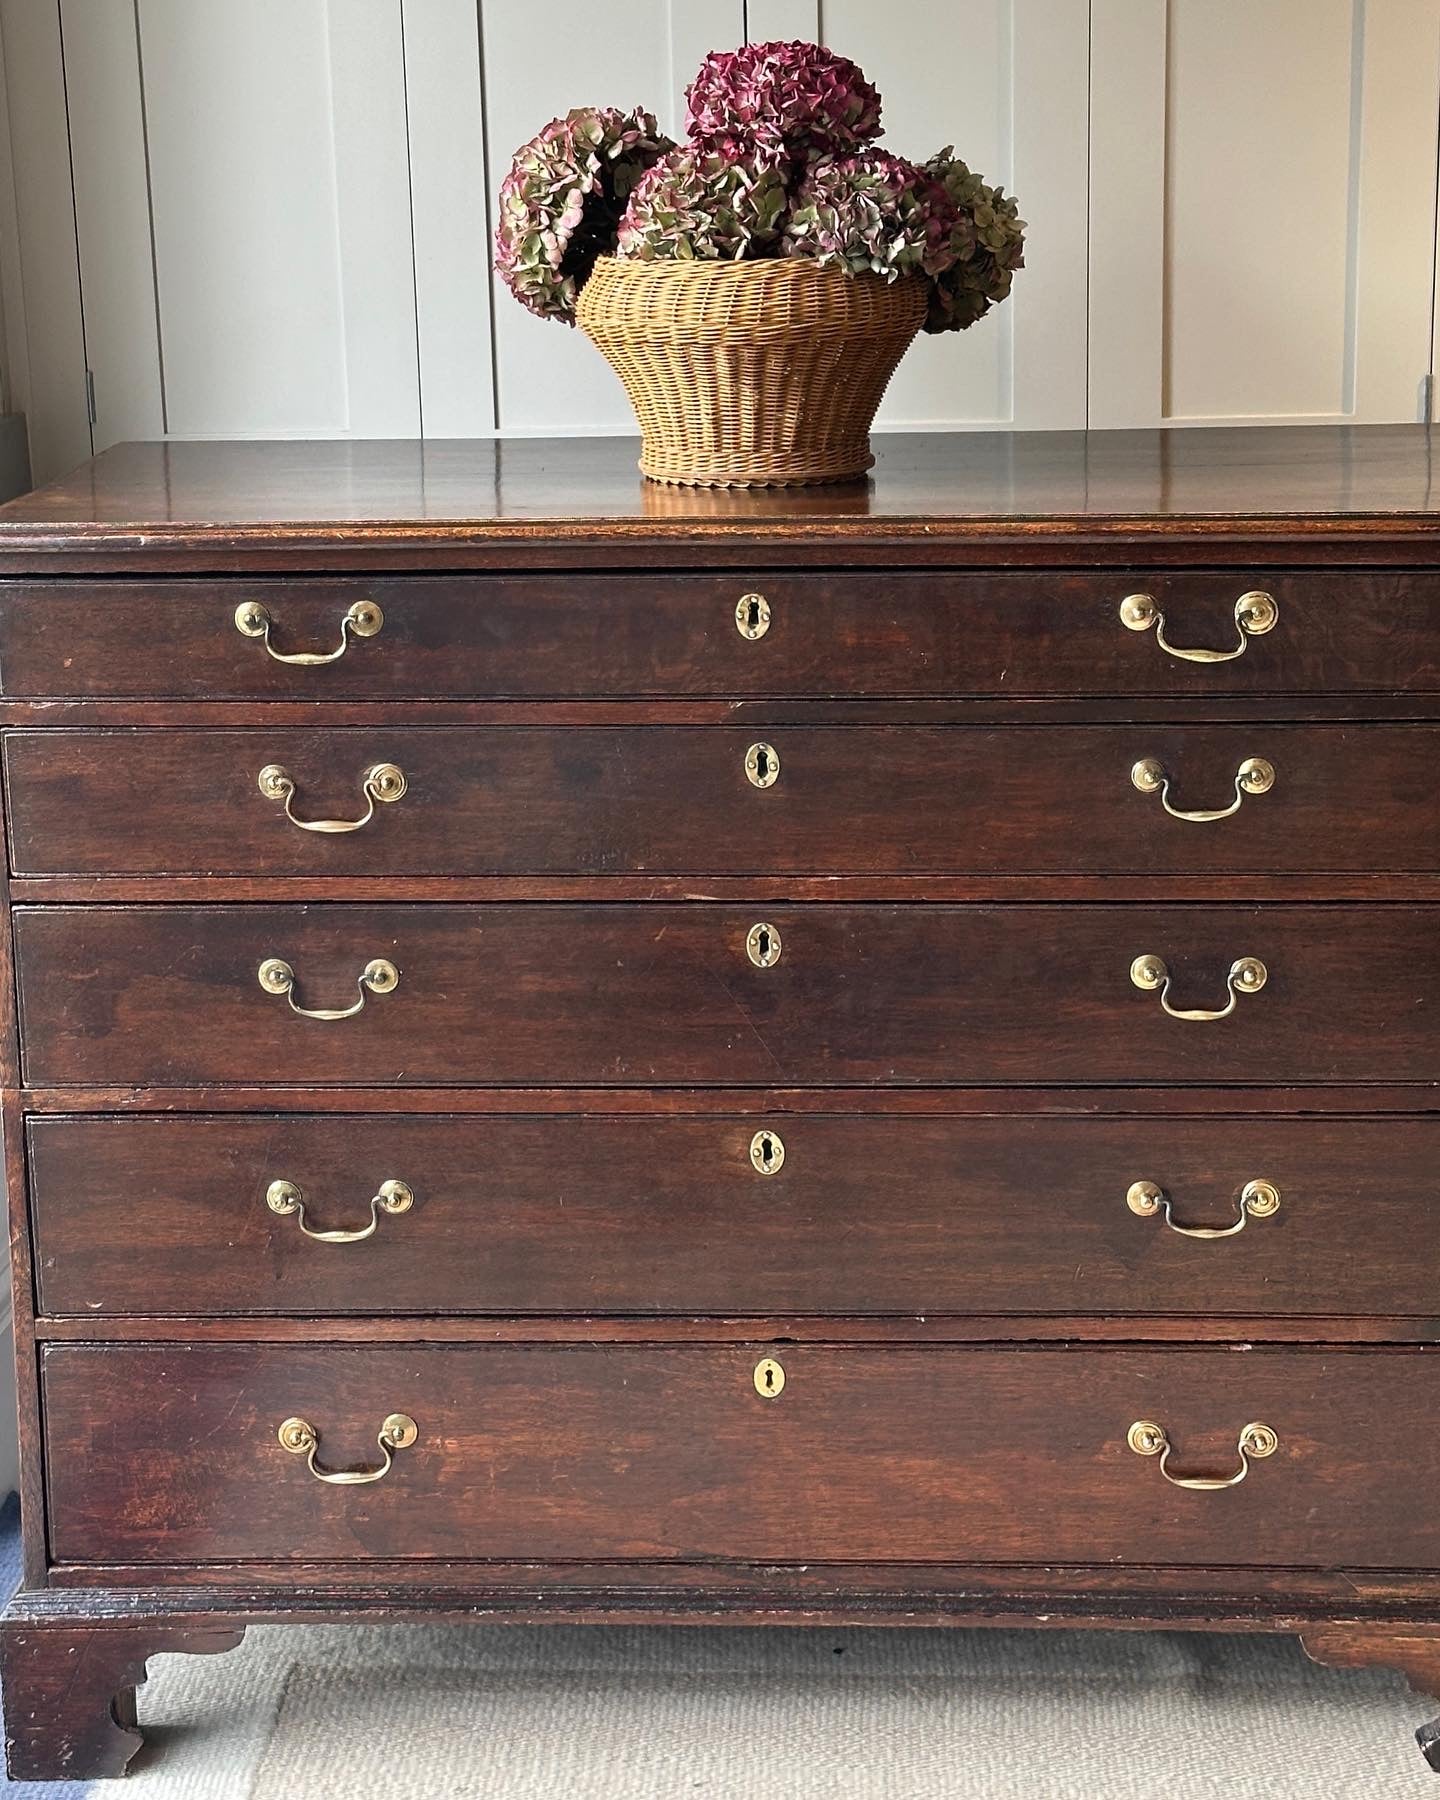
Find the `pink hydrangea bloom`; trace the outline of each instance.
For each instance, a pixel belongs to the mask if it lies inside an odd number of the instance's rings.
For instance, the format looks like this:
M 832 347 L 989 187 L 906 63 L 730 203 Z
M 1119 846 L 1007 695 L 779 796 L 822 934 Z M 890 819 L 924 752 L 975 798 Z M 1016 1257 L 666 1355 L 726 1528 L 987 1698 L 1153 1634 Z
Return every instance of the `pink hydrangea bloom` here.
M 747 44 L 734 52 L 711 52 L 686 93 L 690 137 L 703 148 L 730 155 L 769 150 L 795 155 L 839 154 L 860 148 L 881 135 L 880 96 L 853 62 L 820 46 L 802 41 Z
M 932 174 L 905 159 L 872 148 L 850 157 L 818 160 L 810 165 L 797 191 L 785 234 L 785 254 L 842 266 L 853 273 L 874 273 L 892 281 L 905 274 L 938 276 L 954 261 L 962 221 L 944 186 Z
M 941 184 L 956 210 L 957 222 L 950 246 L 954 252 L 947 267 L 935 273 L 929 289 L 929 304 L 924 329 L 931 333 L 967 328 L 1010 294 L 1014 272 L 1023 266 L 1025 222 L 1019 218 L 1017 202 L 973 173 L 948 146 L 924 165 L 926 173 Z
M 739 260 L 773 254 L 788 203 L 785 167 L 764 156 L 736 157 L 686 146 L 669 152 L 653 165 L 636 186 L 618 232 L 617 255 L 634 260 Z
M 518 151 L 500 190 L 495 242 L 495 268 L 518 301 L 539 316 L 559 318 L 573 325 L 576 299 L 598 256 L 614 249 L 620 217 L 640 176 L 674 143 L 659 132 L 654 116 L 640 109 L 627 114 L 615 108 L 579 108 L 552 122 Z

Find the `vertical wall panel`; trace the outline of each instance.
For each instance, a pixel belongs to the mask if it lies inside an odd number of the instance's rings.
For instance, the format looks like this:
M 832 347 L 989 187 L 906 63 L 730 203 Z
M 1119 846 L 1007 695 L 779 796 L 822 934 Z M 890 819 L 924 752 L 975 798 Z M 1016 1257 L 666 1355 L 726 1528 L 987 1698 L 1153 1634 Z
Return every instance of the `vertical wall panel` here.
M 11 371 L 15 384 L 14 402 L 27 412 L 33 478 L 40 482 L 60 475 L 90 454 L 91 442 L 84 381 L 85 351 L 70 171 L 58 0 L 0 0 L 0 30 L 3 34 L 13 178 L 18 281 L 7 275 L 7 332 L 12 343 Z
M 1075 426 L 1084 424 L 1085 286 L 1085 114 L 1083 80 L 1087 22 L 1087 0 L 955 0 L 941 12 L 922 0 L 893 0 L 879 9 L 868 0 L 825 0 L 822 15 L 826 43 L 859 63 L 884 96 L 885 148 L 921 161 L 949 142 L 970 166 L 1019 195 L 1021 211 L 1031 226 L 1028 268 L 1017 277 L 1012 298 L 965 333 L 921 338 L 901 365 L 882 409 L 881 423 L 906 426 L 975 425 Z
M 743 39 L 742 6 L 734 0 L 607 0 L 603 31 L 596 29 L 592 0 L 536 0 L 531 6 L 490 2 L 484 8 L 486 125 L 491 183 L 498 187 L 515 149 L 552 118 L 578 105 L 648 106 L 672 133 L 684 123 L 677 100 L 705 48 L 734 46 Z M 592 430 L 633 431 L 633 418 L 618 381 L 594 348 L 575 331 L 524 312 L 497 281 L 494 304 L 499 425 L 504 430 L 549 433 Z
M 491 434 L 495 423 L 490 279 L 490 182 L 485 155 L 480 20 L 476 0 L 404 0 L 403 20 L 422 428 L 428 437 L 461 437 Z
M 160 437 L 166 430 L 153 267 L 144 115 L 135 10 L 126 0 L 61 0 L 74 187 L 75 221 L 83 293 L 92 301 L 86 313 L 86 351 L 94 379 L 94 447 L 98 451 L 124 439 Z
M 169 431 L 177 435 L 405 435 L 419 432 L 419 400 L 399 0 L 245 0 L 139 0 L 140 38 L 154 222 L 154 256 Z
M 1402 8 L 1358 0 L 1309 0 L 1302 19 L 1289 6 L 1256 6 L 1247 0 L 1096 0 L 1092 64 L 1091 421 L 1124 424 L 1414 419 L 1430 363 L 1437 115 L 1440 111 L 1440 3 L 1410 0 Z

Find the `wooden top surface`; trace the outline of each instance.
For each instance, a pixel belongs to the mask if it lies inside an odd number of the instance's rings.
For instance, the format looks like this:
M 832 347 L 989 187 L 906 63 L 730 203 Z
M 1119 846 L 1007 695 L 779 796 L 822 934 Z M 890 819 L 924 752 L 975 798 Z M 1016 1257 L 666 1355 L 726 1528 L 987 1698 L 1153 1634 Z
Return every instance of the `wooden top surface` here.
M 34 568 L 36 553 L 70 552 L 92 567 L 98 555 L 165 567 L 170 556 L 200 564 L 341 566 L 345 553 L 388 550 L 392 562 L 429 561 L 468 544 L 474 561 L 509 547 L 517 564 L 554 562 L 558 543 L 665 561 L 678 545 L 748 552 L 764 546 L 809 548 L 910 544 L 912 560 L 938 561 L 948 546 L 973 554 L 988 542 L 1175 538 L 1298 537 L 1305 528 L 1348 537 L 1418 536 L 1440 527 L 1432 428 L 1413 426 L 1231 428 L 1081 433 L 880 434 L 870 479 L 834 487 L 757 490 L 670 489 L 644 481 L 636 469 L 637 442 L 627 438 L 441 441 L 168 442 L 117 446 L 64 479 L 0 508 L 0 569 Z

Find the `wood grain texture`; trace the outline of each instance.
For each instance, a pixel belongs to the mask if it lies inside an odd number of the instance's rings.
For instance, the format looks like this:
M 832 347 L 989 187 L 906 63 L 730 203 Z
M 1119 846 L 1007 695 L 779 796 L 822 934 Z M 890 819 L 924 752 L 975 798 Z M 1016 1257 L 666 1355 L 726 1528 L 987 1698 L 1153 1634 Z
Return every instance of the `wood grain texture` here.
M 1265 566 L 1191 573 L 1145 569 L 842 574 L 759 567 L 747 573 L 406 576 L 289 579 L 16 581 L 0 586 L 0 678 L 5 696 L 256 698 L 301 702 L 372 697 L 429 701 L 508 699 L 722 696 L 1071 696 L 1196 698 L 1358 692 L 1433 693 L 1440 689 L 1440 578 L 1433 573 L 1314 572 Z M 1125 629 L 1119 603 L 1136 590 L 1152 594 L 1177 645 L 1227 648 L 1239 641 L 1233 610 L 1239 595 L 1260 586 L 1277 600 L 1280 622 L 1231 663 L 1201 665 L 1166 656 L 1153 635 Z M 327 653 L 339 644 L 344 613 L 357 600 L 381 605 L 385 622 L 376 637 L 351 640 L 342 658 L 321 667 L 282 664 L 235 628 L 235 607 L 247 599 L 267 607 L 278 652 Z M 748 590 L 765 595 L 771 622 L 763 637 L 749 642 L 736 630 L 735 606 Z
M 730 493 L 659 489 L 640 478 L 630 440 L 200 443 L 125 445 L 0 512 L 0 571 L 54 576 L 71 568 L 257 572 L 277 568 L 566 567 L 732 564 L 767 552 L 773 565 L 820 560 L 827 550 L 844 563 L 982 561 L 1004 545 L 1004 560 L 1103 561 L 1138 556 L 1147 564 L 1244 563 L 1268 547 L 1299 562 L 1433 562 L 1436 505 L 1430 427 L 1375 426 L 1090 433 L 881 435 L 871 480 L 824 489 Z
M 1136 1559 L 1138 1543 L 1146 1561 L 1414 1569 L 1440 1560 L 1440 1527 L 1426 1501 L 1436 1473 L 1425 1448 L 1435 1375 L 1425 1351 L 1007 1350 L 776 1348 L 787 1378 L 778 1400 L 761 1398 L 751 1378 L 763 1344 L 746 1347 L 48 1347 L 43 1358 L 52 1552 L 63 1561 L 195 1562 L 344 1556 L 779 1560 L 1077 1562 Z M 1174 1439 L 1178 1472 L 1222 1476 L 1237 1468 L 1236 1437 L 1248 1420 L 1273 1424 L 1281 1449 L 1225 1493 L 1184 1493 L 1165 1485 L 1156 1462 L 1129 1451 L 1124 1435 L 1135 1418 L 1157 1418 Z M 380 1419 L 394 1410 L 414 1417 L 420 1437 L 380 1482 L 348 1490 L 319 1483 L 275 1438 L 284 1418 L 302 1416 L 320 1433 L 322 1467 L 374 1468 Z M 1412 1433 L 1375 1432 L 1374 1420 L 1398 1412 L 1421 1425 Z
M 1432 951 L 1440 915 L 1430 908 L 1167 906 L 930 907 L 648 906 L 25 908 L 14 914 L 25 1077 L 33 1085 L 249 1083 L 541 1086 L 801 1086 L 1428 1083 L 1440 1080 L 1440 968 Z M 1219 1009 L 1235 959 L 1262 958 L 1270 981 L 1220 1022 L 1178 1021 L 1129 979 L 1133 959 L 1160 956 L 1171 966 L 1177 1007 Z M 338 1022 L 300 1017 L 256 980 L 261 962 L 278 956 L 295 969 L 300 1006 L 348 1007 L 369 959 L 387 956 L 400 970 L 399 987 Z M 744 940 L 761 919 L 781 935 L 782 958 L 770 969 L 751 966 Z
M 556 728 L 58 732 L 11 732 L 4 738 L 11 866 L 18 875 L 109 874 L 355 878 L 676 874 L 939 874 L 1268 875 L 1440 871 L 1440 817 L 1431 801 L 1440 727 L 1255 725 L 987 729 L 847 726 L 773 731 L 760 741 L 747 729 Z M 1255 757 L 1271 762 L 1274 788 L 1245 797 L 1232 817 L 1200 822 L 1169 817 L 1158 792 L 1138 791 L 1131 770 L 1144 758 L 1164 768 L 1175 809 L 1221 811 L 1237 802 L 1237 773 Z M 357 832 L 304 831 L 256 783 L 267 765 L 288 771 L 295 820 L 369 821 Z M 367 806 L 366 772 L 382 763 L 402 769 L 407 787 L 397 801 Z M 767 789 L 752 785 L 745 761 L 757 741 L 775 778 Z
M 1433 1316 L 1439 1266 L 1425 1230 L 1440 1150 L 1440 1120 L 935 1118 L 873 1115 L 800 1117 L 750 1112 L 702 1119 L 611 1116 L 31 1119 L 26 1134 L 41 1310 L 101 1325 L 107 1315 L 364 1315 L 374 1320 L 481 1314 L 583 1316 L 594 1331 L 607 1315 L 643 1315 L 660 1334 L 683 1315 L 811 1316 L 811 1335 L 826 1315 L 1024 1315 L 1032 1332 L 1056 1312 L 1087 1328 L 1166 1316 L 1186 1329 L 1218 1317 L 1299 1322 L 1361 1314 Z M 1189 1240 L 1125 1206 L 1131 1182 L 1152 1179 L 1172 1197 L 1177 1225 L 1224 1228 L 1238 1219 L 1240 1189 L 1259 1177 L 1279 1188 L 1281 1210 L 1226 1241 Z M 382 1217 L 373 1239 L 346 1246 L 312 1242 L 264 1203 L 274 1179 L 301 1187 L 311 1229 L 361 1229 L 381 1181 L 403 1178 L 417 1195 L 410 1213 Z M 749 1144 L 766 1131 L 784 1147 L 776 1173 L 756 1172 Z

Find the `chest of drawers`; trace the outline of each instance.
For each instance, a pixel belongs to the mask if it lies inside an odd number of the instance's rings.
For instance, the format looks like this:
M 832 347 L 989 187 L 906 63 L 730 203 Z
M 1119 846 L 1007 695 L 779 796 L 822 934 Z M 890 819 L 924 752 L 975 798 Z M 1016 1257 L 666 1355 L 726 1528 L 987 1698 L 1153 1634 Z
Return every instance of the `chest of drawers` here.
M 647 490 L 627 444 L 128 446 L 0 513 L 0 743 L 5 821 L 3 1095 L 21 1402 L 25 1583 L 0 1622 L 7 1756 L 15 1777 L 115 1775 L 138 1744 L 132 1691 L 156 1651 L 224 1649 L 254 1620 L 412 1619 L 1100 1624 L 1296 1631 L 1321 1661 L 1390 1663 L 1440 1695 L 1440 1308 L 1435 1304 L 1440 1057 L 1440 532 L 1425 429 L 889 439 L 869 486 L 766 495 Z

